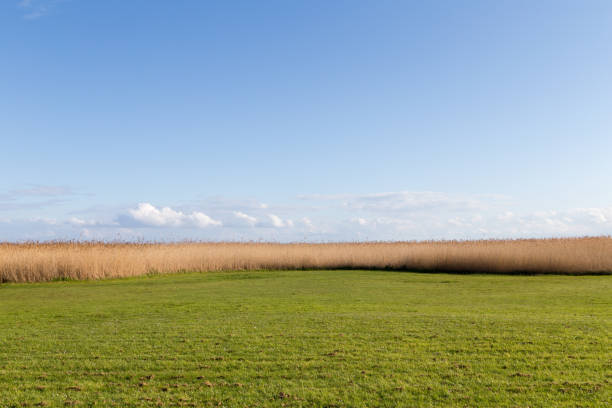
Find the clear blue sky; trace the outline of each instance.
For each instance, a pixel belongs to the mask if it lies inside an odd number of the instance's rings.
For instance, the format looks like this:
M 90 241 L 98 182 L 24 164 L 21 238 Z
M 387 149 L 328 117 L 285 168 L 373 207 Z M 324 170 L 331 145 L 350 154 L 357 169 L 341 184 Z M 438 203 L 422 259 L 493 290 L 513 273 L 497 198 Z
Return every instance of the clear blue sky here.
M 0 6 L 0 240 L 71 238 L 143 237 L 147 239 L 235 239 L 316 240 L 462 238 L 599 234 L 612 234 L 612 1 L 178 1 L 6 0 Z

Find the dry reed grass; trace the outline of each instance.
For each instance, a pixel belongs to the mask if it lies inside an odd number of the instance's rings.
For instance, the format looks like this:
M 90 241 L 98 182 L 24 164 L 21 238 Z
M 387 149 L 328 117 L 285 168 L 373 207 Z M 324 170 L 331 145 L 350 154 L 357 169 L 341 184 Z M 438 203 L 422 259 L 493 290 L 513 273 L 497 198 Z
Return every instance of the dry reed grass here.
M 289 244 L 267 243 L 110 243 L 95 242 L 0 243 L 0 282 L 30 282 L 63 279 L 97 279 L 136 276 L 151 273 L 169 273 L 188 270 L 201 271 L 245 270 L 275 269 L 279 270 L 300 269 L 382 269 L 473 273 L 612 274 L 612 237 L 593 237 L 595 238 L 413 242 L 335 243 L 315 244 L 301 243 Z

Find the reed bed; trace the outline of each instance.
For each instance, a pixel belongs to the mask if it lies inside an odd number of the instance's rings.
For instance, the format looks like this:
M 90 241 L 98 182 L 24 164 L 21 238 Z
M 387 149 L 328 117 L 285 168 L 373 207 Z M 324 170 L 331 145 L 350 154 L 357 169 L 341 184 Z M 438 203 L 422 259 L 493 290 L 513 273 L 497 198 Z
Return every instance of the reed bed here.
M 208 243 L 195 242 L 175 243 L 38 242 L 20 243 L 0 243 L 0 282 L 31 282 L 68 279 L 81 280 L 127 277 L 157 273 L 170 273 L 184 271 L 332 269 L 378 269 L 464 273 L 533 274 L 612 274 L 612 237 L 590 237 L 589 238 L 461 241 L 340 243 L 293 243 L 289 244 L 271 243 L 234 243 L 230 242 Z

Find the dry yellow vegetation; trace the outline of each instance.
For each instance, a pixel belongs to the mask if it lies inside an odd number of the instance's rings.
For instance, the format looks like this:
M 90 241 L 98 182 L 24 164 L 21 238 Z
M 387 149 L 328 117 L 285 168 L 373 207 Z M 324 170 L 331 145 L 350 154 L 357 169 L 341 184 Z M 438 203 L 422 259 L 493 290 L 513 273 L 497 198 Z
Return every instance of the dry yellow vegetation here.
M 299 269 L 381 269 L 475 273 L 546 273 L 569 274 L 612 274 L 612 237 L 594 237 L 589 238 L 415 242 L 327 243 L 318 244 L 310 243 L 233 243 L 229 242 L 211 243 L 192 242 L 178 243 L 110 243 L 96 242 L 0 243 L 0 282 L 30 282 L 60 279 L 97 279 L 136 276 L 151 273 L 169 273 L 183 271 L 257 270 L 266 269 L 284 270 Z

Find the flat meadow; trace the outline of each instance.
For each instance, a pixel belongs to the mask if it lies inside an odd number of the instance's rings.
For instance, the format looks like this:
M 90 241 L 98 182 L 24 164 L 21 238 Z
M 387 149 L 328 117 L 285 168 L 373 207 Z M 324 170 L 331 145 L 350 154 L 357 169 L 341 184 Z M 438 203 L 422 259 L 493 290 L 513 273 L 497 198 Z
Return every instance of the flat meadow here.
M 248 271 L 189 273 L 91 281 L 63 281 L 39 283 L 7 283 L 0 285 L 0 407 L 45 406 L 97 406 L 138 407 L 143 406 L 310 407 L 457 407 L 610 406 L 612 393 L 612 276 L 547 276 L 423 273 L 363 270 L 302 270 L 298 271 Z

